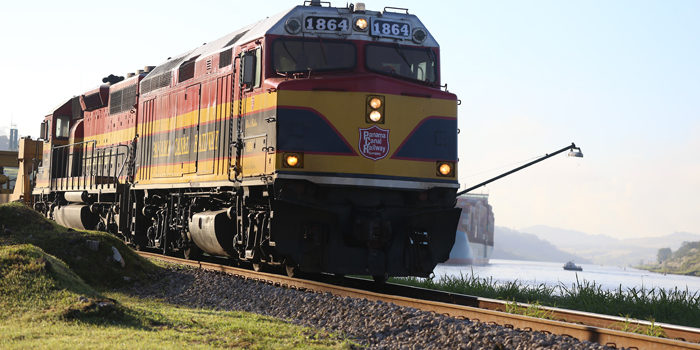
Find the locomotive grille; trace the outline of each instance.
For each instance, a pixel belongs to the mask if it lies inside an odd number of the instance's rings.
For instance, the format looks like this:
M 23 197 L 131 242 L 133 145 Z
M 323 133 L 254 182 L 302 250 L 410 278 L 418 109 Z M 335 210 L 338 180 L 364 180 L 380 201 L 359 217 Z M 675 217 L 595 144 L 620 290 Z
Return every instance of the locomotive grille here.
M 72 98 L 71 103 L 72 114 L 72 118 L 73 120 L 82 118 L 83 117 L 83 113 L 78 95 L 77 97 Z
M 171 75 L 172 75 L 170 71 L 163 73 L 144 80 L 141 83 L 141 93 L 145 93 L 144 94 L 157 89 L 170 86 L 171 80 Z
M 141 86 L 140 89 L 141 93 L 146 93 L 152 90 L 151 85 L 151 84 L 154 79 L 147 79 L 149 80 L 144 80 L 141 82 Z
M 232 60 L 232 49 L 224 51 L 219 54 L 219 68 L 222 68 L 227 66 L 231 64 Z
M 117 90 L 119 91 L 112 92 L 110 95 L 110 114 L 114 114 L 119 113 L 119 112 L 121 108 L 122 90 Z
M 195 65 L 196 59 L 200 56 L 198 55 L 188 59 L 187 61 L 183 62 L 179 69 L 178 76 L 178 82 L 182 82 L 194 77 Z
M 123 89 L 110 93 L 110 114 L 116 114 L 121 112 L 130 110 L 136 103 L 136 85 L 132 85 Z
M 162 87 L 166 87 L 170 85 L 171 84 L 172 74 L 171 72 L 167 72 L 160 75 L 159 80 L 158 88 Z
M 83 96 L 83 100 L 84 102 L 86 107 L 86 111 L 92 111 L 99 108 L 104 107 L 104 104 L 101 97 L 99 92 L 97 92 L 92 94 Z
M 179 66 L 182 61 L 186 58 L 187 54 L 184 55 L 174 59 L 172 59 L 164 64 L 156 68 L 154 71 L 170 71 L 175 67 Z

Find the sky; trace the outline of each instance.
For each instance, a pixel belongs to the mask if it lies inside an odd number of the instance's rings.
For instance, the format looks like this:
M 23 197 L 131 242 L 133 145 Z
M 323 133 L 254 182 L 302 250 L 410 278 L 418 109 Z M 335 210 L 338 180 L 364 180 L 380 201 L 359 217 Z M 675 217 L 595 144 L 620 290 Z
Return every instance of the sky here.
M 462 100 L 459 109 L 459 179 L 463 189 L 574 142 L 583 149 L 584 158 L 567 158 L 564 153 L 473 192 L 489 194 L 497 225 L 520 229 L 535 225 L 545 225 L 622 238 L 664 235 L 679 231 L 700 233 L 700 20 L 700 1 L 583 0 L 579 1 L 366 1 L 367 9 L 380 10 L 386 6 L 404 7 L 418 16 L 441 45 L 442 82 Z M 23 135 L 37 136 L 41 118 L 66 99 L 99 85 L 102 77 L 112 74 L 121 75 L 155 64 L 254 22 L 303 2 L 272 0 L 256 2 L 202 0 L 197 2 L 123 0 L 118 2 L 72 1 L 14 1 L 3 5 L 0 15 L 0 62 L 3 78 L 0 87 L 0 133 L 4 133 L 12 121 Z M 347 2 L 332 2 L 343 7 Z

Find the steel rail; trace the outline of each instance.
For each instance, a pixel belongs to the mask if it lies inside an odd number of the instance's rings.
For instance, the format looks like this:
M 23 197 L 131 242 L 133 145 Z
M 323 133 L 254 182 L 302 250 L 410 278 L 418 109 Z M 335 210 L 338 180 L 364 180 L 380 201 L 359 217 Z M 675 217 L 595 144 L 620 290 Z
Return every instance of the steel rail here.
M 584 311 L 564 309 L 553 307 L 523 303 L 516 303 L 500 300 L 416 287 L 389 283 L 381 292 L 409 297 L 469 306 L 498 311 L 506 311 L 508 305 L 516 305 L 520 308 L 534 307 L 546 312 L 551 319 L 567 322 L 618 330 L 638 328 L 642 329 L 653 326 L 663 331 L 664 337 L 696 343 L 700 343 L 700 329 L 696 328 L 656 322 L 652 323 L 648 321 L 593 313 Z M 366 280 L 355 278 L 345 278 L 343 285 L 359 288 L 365 288 Z
M 614 347 L 621 347 L 643 349 L 700 349 L 700 344 L 674 339 L 655 337 L 595 326 L 526 316 L 472 306 L 461 305 L 443 302 L 419 299 L 335 285 L 311 280 L 292 278 L 282 275 L 260 272 L 208 262 L 187 260 L 145 252 L 136 252 L 141 256 L 179 264 L 192 266 L 212 271 L 217 271 L 244 278 L 288 288 L 332 294 L 345 297 L 361 298 L 392 303 L 401 306 L 405 306 L 458 318 L 462 318 L 487 323 L 499 324 L 509 328 L 519 328 L 523 330 L 532 330 L 572 337 Z M 494 300 L 479 298 L 482 305 L 487 307 Z M 572 314 L 586 314 L 591 317 L 592 314 L 573 311 Z

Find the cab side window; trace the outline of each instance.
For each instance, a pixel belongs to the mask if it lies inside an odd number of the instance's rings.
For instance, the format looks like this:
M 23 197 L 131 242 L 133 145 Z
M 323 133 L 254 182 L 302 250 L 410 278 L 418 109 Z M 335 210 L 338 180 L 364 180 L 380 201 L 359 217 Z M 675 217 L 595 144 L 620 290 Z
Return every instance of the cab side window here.
M 56 127 L 55 131 L 56 135 L 56 138 L 68 138 L 69 136 L 69 129 L 70 117 L 68 116 L 59 116 L 57 117 L 56 118 Z
M 260 87 L 261 85 L 262 56 L 260 47 L 243 53 L 241 61 L 241 82 L 248 90 Z

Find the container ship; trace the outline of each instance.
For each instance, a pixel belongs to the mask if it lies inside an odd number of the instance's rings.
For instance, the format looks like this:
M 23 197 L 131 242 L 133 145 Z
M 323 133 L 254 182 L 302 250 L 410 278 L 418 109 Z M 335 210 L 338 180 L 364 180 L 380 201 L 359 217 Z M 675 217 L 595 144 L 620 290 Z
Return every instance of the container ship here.
M 459 265 L 483 265 L 488 264 L 494 245 L 494 216 L 492 207 L 488 202 L 488 195 L 484 194 L 470 194 L 457 197 L 457 207 L 462 208 L 462 210 L 457 229 L 455 243 L 451 251 L 449 259 L 444 264 Z

